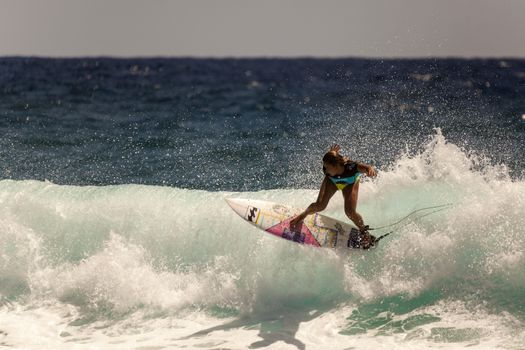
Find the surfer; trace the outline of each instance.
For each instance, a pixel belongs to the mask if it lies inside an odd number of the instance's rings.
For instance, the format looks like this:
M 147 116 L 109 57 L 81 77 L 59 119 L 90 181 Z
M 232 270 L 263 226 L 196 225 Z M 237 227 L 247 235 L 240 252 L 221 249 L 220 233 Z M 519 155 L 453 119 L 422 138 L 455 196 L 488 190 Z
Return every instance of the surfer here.
M 290 221 L 290 226 L 294 228 L 308 215 L 324 210 L 327 206 L 330 199 L 338 190 L 341 190 L 344 198 L 344 205 L 345 213 L 349 218 L 358 228 L 360 232 L 359 240 L 365 249 L 373 245 L 375 241 L 375 237 L 368 232 L 368 226 L 364 224 L 362 216 L 356 210 L 358 197 L 359 183 L 361 173 L 373 177 L 377 175 L 374 166 L 353 161 L 339 153 L 340 149 L 339 145 L 333 144 L 330 149 L 323 157 L 323 171 L 325 175 L 316 202 L 310 204 L 305 211 L 294 218 Z

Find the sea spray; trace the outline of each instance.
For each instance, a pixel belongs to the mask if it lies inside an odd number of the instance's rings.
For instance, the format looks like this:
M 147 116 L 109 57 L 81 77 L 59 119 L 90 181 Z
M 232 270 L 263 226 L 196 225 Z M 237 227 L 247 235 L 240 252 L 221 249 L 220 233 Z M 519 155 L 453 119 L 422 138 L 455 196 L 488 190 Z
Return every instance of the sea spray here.
M 2 296 L 15 306 L 41 310 L 54 307 L 72 307 L 79 321 L 70 325 L 88 327 L 107 320 L 115 327 L 140 315 L 161 324 L 167 315 L 184 321 L 188 317 L 221 318 L 246 318 L 256 323 L 270 315 L 300 315 L 304 322 L 315 322 L 318 313 L 340 315 L 350 308 L 346 321 L 337 321 L 342 335 L 367 333 L 374 335 L 404 333 L 411 341 L 438 342 L 485 342 L 491 334 L 503 334 L 503 341 L 513 343 L 507 336 L 508 327 L 522 327 L 525 316 L 523 301 L 525 263 L 523 229 L 525 225 L 525 182 L 509 177 L 504 166 L 492 165 L 481 156 L 470 154 L 448 141 L 438 132 L 419 153 L 402 155 L 391 167 L 382 171 L 376 179 L 367 179 L 361 183 L 358 210 L 372 227 L 385 225 L 418 208 L 441 203 L 454 203 L 452 208 L 420 219 L 414 218 L 370 251 L 354 251 L 338 254 L 330 250 L 301 246 L 265 235 L 241 220 L 226 205 L 224 198 L 230 196 L 264 199 L 304 208 L 317 197 L 317 190 L 282 189 L 253 192 L 214 192 L 163 187 L 131 185 L 107 186 L 61 186 L 46 182 L 4 180 L 0 182 L 0 207 Z M 336 193 L 325 214 L 345 220 L 341 195 Z M 491 328 L 482 318 L 493 318 L 499 326 Z M 452 328 L 461 319 L 470 326 Z

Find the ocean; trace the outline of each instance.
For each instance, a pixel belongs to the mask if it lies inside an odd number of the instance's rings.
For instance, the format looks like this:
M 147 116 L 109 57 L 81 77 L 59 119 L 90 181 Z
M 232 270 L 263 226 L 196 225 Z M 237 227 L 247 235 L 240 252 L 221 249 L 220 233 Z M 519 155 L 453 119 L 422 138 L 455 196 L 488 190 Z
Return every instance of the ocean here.
M 282 59 L 128 58 L 61 58 L 0 57 L 0 346 L 12 349 L 390 349 L 525 349 L 525 59 L 331 59 L 309 58 Z M 420 208 L 447 203 L 452 207 L 427 216 L 412 216 L 371 251 L 352 250 L 344 253 L 295 244 L 263 233 L 237 216 L 223 200 L 227 197 L 262 199 L 303 208 L 316 199 L 323 176 L 321 158 L 333 142 L 341 145 L 343 155 L 376 166 L 379 176 L 362 180 L 357 208 L 369 226 L 387 225 Z M 324 214 L 346 221 L 341 194 L 335 194 Z

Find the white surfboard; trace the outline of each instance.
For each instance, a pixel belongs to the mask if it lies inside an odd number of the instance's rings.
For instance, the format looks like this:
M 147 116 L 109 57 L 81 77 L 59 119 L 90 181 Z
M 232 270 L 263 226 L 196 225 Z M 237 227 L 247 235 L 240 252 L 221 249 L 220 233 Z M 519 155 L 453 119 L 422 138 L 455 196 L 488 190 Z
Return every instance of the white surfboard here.
M 255 200 L 236 198 L 226 198 L 227 203 L 236 213 L 250 223 L 270 234 L 301 244 L 305 244 L 318 247 L 341 248 L 354 248 L 351 243 L 359 235 L 359 231 L 353 226 L 347 223 L 316 213 L 308 216 L 304 219 L 300 229 L 291 229 L 289 223 L 292 218 L 302 212 L 302 210 L 284 205 L 261 200 Z

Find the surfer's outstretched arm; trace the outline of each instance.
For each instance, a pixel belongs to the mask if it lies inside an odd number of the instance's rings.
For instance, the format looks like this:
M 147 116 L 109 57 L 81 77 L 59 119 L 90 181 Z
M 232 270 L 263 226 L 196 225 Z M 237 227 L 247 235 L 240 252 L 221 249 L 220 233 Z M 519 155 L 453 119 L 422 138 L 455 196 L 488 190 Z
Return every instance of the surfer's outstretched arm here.
M 328 204 L 329 200 L 334 194 L 337 190 L 337 187 L 331 182 L 327 176 L 325 176 L 322 183 L 317 200 L 309 205 L 303 212 L 290 221 L 291 226 L 295 225 L 304 219 L 308 215 L 324 210 Z
M 363 173 L 367 175 L 368 176 L 373 177 L 377 175 L 377 173 L 375 169 L 372 165 L 361 163 L 357 163 L 357 170 L 361 173 Z

